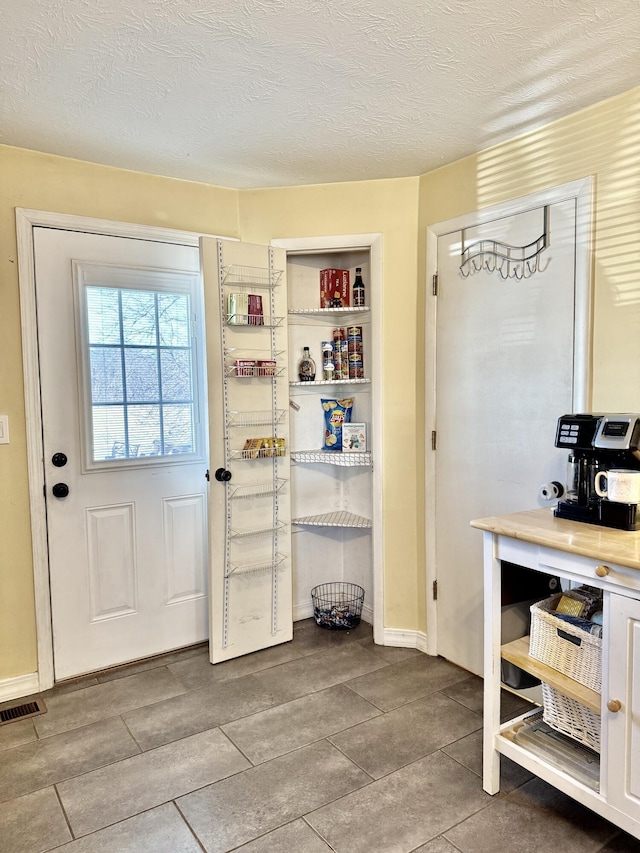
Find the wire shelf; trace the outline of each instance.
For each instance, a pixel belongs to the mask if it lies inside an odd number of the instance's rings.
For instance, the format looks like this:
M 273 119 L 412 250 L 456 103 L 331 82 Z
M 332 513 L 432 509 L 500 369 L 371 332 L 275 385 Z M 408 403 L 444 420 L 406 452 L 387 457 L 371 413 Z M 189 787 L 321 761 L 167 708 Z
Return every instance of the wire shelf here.
M 234 500 L 256 498 L 270 497 L 281 492 L 284 488 L 287 482 L 285 479 L 278 478 L 275 482 L 271 481 L 263 483 L 256 483 L 234 486 L 229 486 L 229 499 Z
M 233 365 L 225 367 L 225 376 L 229 378 L 247 379 L 248 378 L 271 378 L 282 376 L 285 371 L 285 367 L 262 366 L 254 365 L 240 366 Z
M 235 564 L 231 563 L 225 577 L 255 575 L 263 574 L 275 570 L 279 570 L 286 559 L 285 555 L 280 554 L 276 554 L 274 559 L 258 563 L 248 564 Z
M 368 306 L 355 306 L 351 307 L 321 308 L 297 308 L 288 310 L 288 315 L 331 315 L 342 314 L 365 313 L 371 310 Z
M 303 526 L 311 526 L 341 528 L 350 528 L 369 529 L 373 526 L 370 519 L 350 513 L 346 511 L 335 511 L 333 512 L 292 519 L 292 523 Z
M 269 270 L 265 268 L 231 264 L 222 267 L 223 279 L 222 281 L 223 285 L 236 285 L 242 287 L 247 287 L 251 286 L 269 289 L 279 284 L 283 274 L 283 270 Z
M 258 314 L 245 314 L 234 313 L 225 315 L 225 322 L 227 326 L 231 326 L 235 328 L 276 328 L 281 326 L 284 321 L 284 317 L 273 316 Z
M 292 460 L 299 463 L 321 463 L 339 466 L 351 467 L 366 466 L 372 465 L 372 452 L 352 452 L 330 451 L 309 451 L 292 451 L 290 455 Z
M 254 461 L 258 459 L 271 459 L 275 457 L 282 457 L 286 456 L 286 448 L 283 446 L 262 446 L 260 447 L 234 450 L 229 452 L 229 458 L 234 460 L 247 461 Z
M 304 381 L 291 381 L 289 386 L 313 387 L 322 386 L 326 386 L 366 384 L 371 384 L 371 378 L 358 378 L 356 379 L 336 379 L 326 380 Z
M 285 411 L 278 409 L 274 411 L 271 410 L 247 412 L 231 411 L 227 413 L 227 426 L 241 428 L 263 426 L 269 426 L 283 423 L 285 416 Z
M 230 535 L 230 540 L 241 542 L 248 542 L 256 540 L 276 534 L 284 533 L 287 529 L 287 524 L 283 522 L 278 522 L 275 526 L 271 526 L 263 528 L 259 528 L 242 531 L 231 530 Z

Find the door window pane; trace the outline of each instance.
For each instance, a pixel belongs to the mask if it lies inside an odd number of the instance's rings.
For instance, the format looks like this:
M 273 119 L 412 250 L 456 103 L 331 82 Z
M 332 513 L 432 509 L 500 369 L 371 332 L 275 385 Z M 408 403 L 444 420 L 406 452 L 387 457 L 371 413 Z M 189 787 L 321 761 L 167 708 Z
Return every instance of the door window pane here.
M 195 452 L 194 364 L 192 347 L 190 294 L 110 287 L 87 286 L 85 290 L 90 369 L 92 460 L 98 461 Z

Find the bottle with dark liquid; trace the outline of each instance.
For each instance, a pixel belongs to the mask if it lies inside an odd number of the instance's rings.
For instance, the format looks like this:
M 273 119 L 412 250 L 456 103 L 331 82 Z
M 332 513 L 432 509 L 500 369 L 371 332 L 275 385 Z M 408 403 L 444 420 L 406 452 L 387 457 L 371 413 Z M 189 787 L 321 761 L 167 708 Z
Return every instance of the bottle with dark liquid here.
M 310 354 L 309 347 L 305 346 L 303 349 L 303 354 L 298 363 L 298 375 L 301 382 L 308 381 L 310 382 L 315 381 L 316 370 L 316 366 L 314 361 Z
M 365 294 L 365 287 L 361 273 L 361 267 L 356 267 L 356 274 L 353 286 L 353 303 L 354 307 L 363 307 L 366 305 Z

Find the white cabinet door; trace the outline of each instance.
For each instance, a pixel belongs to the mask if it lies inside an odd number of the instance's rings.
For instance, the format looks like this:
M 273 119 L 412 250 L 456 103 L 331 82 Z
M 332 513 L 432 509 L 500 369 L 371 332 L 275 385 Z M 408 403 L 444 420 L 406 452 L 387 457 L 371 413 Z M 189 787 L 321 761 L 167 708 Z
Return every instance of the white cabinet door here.
M 283 249 L 205 238 L 201 242 L 201 259 L 205 285 L 211 470 L 210 491 L 211 614 L 210 657 L 216 663 L 293 639 L 288 437 L 288 400 L 285 253 Z M 257 451 L 244 450 L 249 439 L 285 439 L 285 456 L 270 455 L 267 447 Z M 256 321 L 248 304 L 246 308 L 238 297 L 261 296 L 262 316 Z
M 640 677 L 636 677 L 636 673 L 640 673 L 640 602 L 620 595 L 611 595 L 609 609 L 609 623 L 608 690 L 603 684 L 603 730 L 607 729 L 607 755 L 606 762 L 608 799 L 613 806 L 636 820 L 640 820 L 640 711 Z M 609 703 L 614 710 L 610 710 Z

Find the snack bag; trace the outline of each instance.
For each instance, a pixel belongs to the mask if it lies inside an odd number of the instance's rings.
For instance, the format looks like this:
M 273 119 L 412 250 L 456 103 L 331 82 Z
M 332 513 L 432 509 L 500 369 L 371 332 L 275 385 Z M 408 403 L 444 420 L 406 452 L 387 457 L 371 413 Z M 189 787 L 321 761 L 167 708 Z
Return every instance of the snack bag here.
M 324 411 L 325 427 L 323 450 L 336 451 L 342 451 L 342 424 L 351 422 L 353 403 L 352 397 L 339 400 L 331 399 L 322 399 L 321 403 Z

